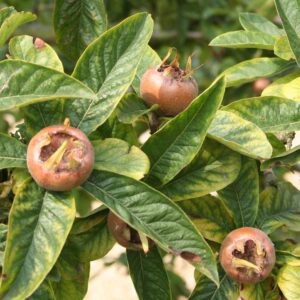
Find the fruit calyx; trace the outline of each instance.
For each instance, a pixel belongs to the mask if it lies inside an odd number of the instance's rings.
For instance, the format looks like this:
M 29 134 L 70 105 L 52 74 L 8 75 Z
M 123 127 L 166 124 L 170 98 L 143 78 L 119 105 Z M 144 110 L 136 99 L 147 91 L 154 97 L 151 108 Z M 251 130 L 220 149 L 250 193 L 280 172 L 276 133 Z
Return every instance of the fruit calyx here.
M 164 76 L 169 77 L 173 79 L 178 81 L 182 81 L 190 79 L 192 75 L 200 66 L 194 69 L 192 67 L 192 55 L 189 56 L 188 59 L 186 67 L 183 71 L 180 67 L 178 59 L 179 55 L 177 49 L 174 58 L 168 65 L 167 61 L 175 48 L 170 48 L 168 51 L 167 55 L 166 55 L 157 69 L 158 72 L 162 72 Z
M 265 261 L 266 253 L 259 242 L 259 241 L 254 242 L 253 240 L 249 239 L 244 243 L 237 245 L 236 249 L 232 253 L 233 256 L 232 261 L 233 266 L 241 273 L 246 273 L 250 275 L 260 274 L 265 265 Z
M 76 137 L 68 133 L 67 132 L 70 127 L 70 119 L 66 118 L 64 122 L 64 130 L 51 133 L 48 133 L 46 139 L 42 144 L 39 159 L 44 162 L 44 166 L 50 171 L 60 172 L 63 171 L 76 171 L 80 167 L 81 161 L 85 155 L 87 150 L 83 142 Z

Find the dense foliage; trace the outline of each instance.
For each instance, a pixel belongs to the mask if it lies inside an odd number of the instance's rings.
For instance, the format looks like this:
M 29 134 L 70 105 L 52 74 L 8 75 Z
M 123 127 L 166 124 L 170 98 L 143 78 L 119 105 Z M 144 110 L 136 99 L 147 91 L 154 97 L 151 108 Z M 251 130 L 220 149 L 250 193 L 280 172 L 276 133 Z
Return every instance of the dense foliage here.
M 107 19 L 106 10 L 111 4 L 99 0 L 79 1 L 56 0 L 53 25 L 58 49 L 68 61 L 62 60 L 50 44 L 29 35 L 12 35 L 19 26 L 37 19 L 32 12 L 19 12 L 10 5 L 0 10 L 0 45 L 6 55 L 0 63 L 0 111 L 22 120 L 10 135 L 4 121 L 0 135 L 0 259 L 1 275 L 0 300 L 44 299 L 71 300 L 83 299 L 88 285 L 90 262 L 105 256 L 116 242 L 106 224 L 109 211 L 128 224 L 139 235 L 144 251 L 127 250 L 127 261 L 133 282 L 140 299 L 171 300 L 170 273 L 166 271 L 162 258 L 168 253 L 189 260 L 195 267 L 196 287 L 188 299 L 282 299 L 295 300 L 300 298 L 300 254 L 299 250 L 300 212 L 300 191 L 285 179 L 285 172 L 297 170 L 300 157 L 300 147 L 292 147 L 293 132 L 300 129 L 300 96 L 298 87 L 300 58 L 300 6 L 297 0 L 275 0 L 282 27 L 256 13 L 241 13 L 239 19 L 243 29 L 220 34 L 210 42 L 210 47 L 262 49 L 266 56 L 247 59 L 224 70 L 193 101 L 185 110 L 173 117 L 162 116 L 156 105 L 148 108 L 140 96 L 140 81 L 147 68 L 162 64 L 160 56 L 148 45 L 152 35 L 154 23 L 149 13 L 136 13 L 114 26 L 108 25 L 131 12 L 121 10 Z M 93 174 L 82 185 L 70 191 L 60 192 L 45 190 L 34 181 L 28 172 L 26 161 L 27 146 L 34 135 L 46 126 L 62 124 L 67 117 L 71 125 L 85 133 L 93 144 L 95 159 Z M 230 232 L 240 227 L 255 227 L 266 233 L 275 245 L 276 264 L 268 278 L 256 284 L 239 284 L 227 275 L 218 262 L 219 246 Z M 231 99 L 230 95 L 242 95 L 231 91 L 243 90 L 244 85 L 265 77 L 274 81 L 264 89 L 261 96 Z M 180 1 L 173 1 L 177 11 L 187 12 L 186 25 L 177 30 L 188 30 L 198 18 L 205 22 L 205 17 L 194 12 L 198 1 L 187 1 L 191 7 L 178 8 Z M 145 10 L 164 9 L 167 1 L 159 1 L 160 5 L 150 5 L 153 1 L 129 1 L 134 6 L 135 2 L 144 3 Z M 173 14 L 168 14 L 166 20 L 157 14 L 160 26 L 166 31 Z M 97 209 L 91 210 L 91 202 L 100 203 Z M 217 21 L 215 28 L 226 30 Z M 185 41 L 177 39 L 178 47 Z M 218 0 L 211 7 L 218 7 Z M 144 142 L 145 133 L 150 135 Z

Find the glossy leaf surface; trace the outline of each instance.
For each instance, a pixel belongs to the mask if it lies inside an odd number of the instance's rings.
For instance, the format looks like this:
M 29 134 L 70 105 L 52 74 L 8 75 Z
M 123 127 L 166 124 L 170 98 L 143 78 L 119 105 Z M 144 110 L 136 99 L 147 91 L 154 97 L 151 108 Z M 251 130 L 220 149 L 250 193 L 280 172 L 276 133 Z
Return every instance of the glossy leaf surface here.
M 167 123 L 159 130 L 149 138 L 142 148 L 149 158 L 151 163 L 149 174 L 145 179 L 152 184 L 157 185 L 165 184 L 175 176 L 194 159 L 201 147 L 210 125 L 223 98 L 225 87 L 225 82 L 223 78 L 212 85 L 192 102 L 189 107 Z
M 214 255 L 202 236 L 198 232 L 190 220 L 180 208 L 165 196 L 147 185 L 143 183 L 127 177 L 103 171 L 94 171 L 88 180 L 82 187 L 96 198 L 104 203 L 108 208 L 134 228 L 142 232 L 158 243 L 159 246 L 166 250 L 178 255 L 187 252 L 196 256 L 201 262 L 195 264 L 197 268 L 207 276 L 218 283 L 218 279 Z
M 163 263 L 162 259 L 156 246 L 150 248 L 150 252 L 146 254 L 142 251 L 127 250 L 127 258 L 130 274 L 137 293 L 140 300 L 171 300 L 171 294 L 168 277 L 165 269 Z
M 244 61 L 233 66 L 225 70 L 223 73 L 225 75 L 227 87 L 236 86 L 249 82 L 253 81 L 262 77 L 266 77 L 273 76 L 284 71 L 290 67 L 293 64 L 278 58 L 270 58 L 262 57 L 260 58 L 256 58 Z
M 299 227 L 300 219 L 299 221 L 300 203 L 300 191 L 294 187 L 291 183 L 286 182 L 278 183 L 278 187 L 268 187 L 261 193 L 260 198 L 260 203 L 259 207 L 257 220 L 257 224 L 261 229 L 267 233 L 271 233 L 275 230 L 283 225 L 285 225 L 292 230 L 299 231 L 300 225 Z
M 55 70 L 18 60 L 6 60 L 1 62 L 0 63 L 0 109 L 1 111 L 49 100 L 54 100 L 58 98 L 74 98 L 81 97 L 87 99 L 94 99 L 96 96 L 90 89 L 80 82 L 67 75 Z
M 172 180 L 161 188 L 162 192 L 175 201 L 199 197 L 221 189 L 233 182 L 238 175 L 240 168 L 240 155 L 224 146 L 211 140 L 207 140 L 203 146 L 199 153 L 193 161 Z
M 102 141 L 94 141 L 93 143 L 95 154 L 95 162 L 94 169 L 99 170 L 104 170 L 116 173 L 137 179 L 140 179 L 148 172 L 150 165 L 148 157 L 138 147 L 130 145 L 123 140 L 110 138 Z
M 295 56 L 298 66 L 300 63 L 300 31 L 299 27 L 300 11 L 300 4 L 299 0 L 275 0 L 277 11 L 282 21 L 283 26 L 287 35 L 291 48 Z
M 239 19 L 241 24 L 245 30 L 250 31 L 261 32 L 269 34 L 275 36 L 280 36 L 284 34 L 284 31 L 278 27 L 273 23 L 264 17 L 254 13 L 249 13 L 245 12 L 247 13 L 240 13 Z
M 32 36 L 24 35 L 18 36 L 12 38 L 9 43 L 9 51 L 11 58 L 16 59 L 22 60 L 57 70 L 63 72 L 63 66 L 58 56 L 51 46 L 46 43 L 40 39 L 35 39 L 35 42 Z
M 26 168 L 26 155 L 27 147 L 16 139 L 5 134 L 0 133 L 0 169 L 11 168 L 17 167 L 18 168 Z
M 248 226 L 250 227 L 254 224 L 258 210 L 259 200 L 259 179 L 256 161 L 249 159 L 245 157 L 242 157 L 242 161 L 240 173 L 235 181 L 224 189 L 218 192 L 219 195 L 224 202 L 226 206 L 231 212 L 235 221 L 236 227 L 243 227 Z
M 209 45 L 214 47 L 237 48 L 255 48 L 262 49 L 273 50 L 276 39 L 271 35 L 264 33 L 260 32 L 240 31 L 234 31 L 232 32 L 225 33 L 218 36 L 211 41 Z
M 29 178 L 23 184 L 18 190 L 14 201 L 9 220 L 9 230 L 5 252 L 3 272 L 9 275 L 6 280 L 2 282 L 0 293 L 1 299 L 6 300 L 22 300 L 31 295 L 39 286 L 54 265 L 62 249 L 75 217 L 75 202 L 73 197 L 68 193 L 62 193 L 46 192 L 40 188 Z
M 270 158 L 272 154 L 272 147 L 263 131 L 259 127 L 252 123 L 240 117 L 234 113 L 227 111 L 219 110 L 208 131 L 210 137 L 225 145 L 233 150 L 245 155 L 256 159 L 259 158 Z
M 84 52 L 78 61 L 74 71 L 73 76 L 88 85 L 97 95 L 97 99 L 89 101 L 78 100 L 66 103 L 66 113 L 70 118 L 73 125 L 88 134 L 95 130 L 99 126 L 104 123 L 113 111 L 133 81 L 136 71 L 149 40 L 152 33 L 153 26 L 153 22 L 149 14 L 143 13 L 139 13 L 128 18 L 119 24 L 107 31 L 92 43 L 88 47 Z
M 269 97 L 261 97 L 244 99 L 234 102 L 223 108 L 224 110 L 232 112 L 244 119 L 249 121 L 255 124 L 259 127 L 266 132 L 270 132 L 291 131 L 300 130 L 300 100 L 299 102 L 288 99 L 276 97 Z
M 222 200 L 218 198 L 211 195 L 208 195 L 203 197 L 182 201 L 179 202 L 179 206 L 184 210 L 191 219 L 202 235 L 207 239 L 215 242 L 222 243 L 222 242 L 228 233 L 235 229 L 235 226 L 232 218 Z
M 54 22 L 54 26 L 57 42 L 60 48 L 69 59 L 76 61 L 88 45 L 105 31 L 107 27 L 107 17 L 103 0 L 84 0 L 80 1 L 76 0 L 55 0 Z

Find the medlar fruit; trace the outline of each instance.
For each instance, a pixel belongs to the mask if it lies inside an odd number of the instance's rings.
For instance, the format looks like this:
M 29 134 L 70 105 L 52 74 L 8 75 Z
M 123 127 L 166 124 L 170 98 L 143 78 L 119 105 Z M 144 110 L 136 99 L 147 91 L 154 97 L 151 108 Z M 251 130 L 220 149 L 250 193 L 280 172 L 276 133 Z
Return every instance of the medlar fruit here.
M 228 276 L 237 281 L 243 283 L 256 283 L 265 279 L 271 272 L 275 263 L 275 252 L 273 243 L 265 233 L 258 229 L 250 227 L 244 227 L 235 230 L 228 234 L 222 243 L 220 251 L 220 262 L 223 268 L 228 275 Z
M 38 132 L 30 141 L 27 151 L 27 165 L 30 173 L 38 185 L 48 190 L 55 191 L 68 191 L 80 185 L 88 178 L 92 171 L 94 163 L 94 153 L 92 145 L 84 133 L 78 129 L 70 127 L 67 123 L 64 125 L 56 125 L 47 127 Z
M 109 212 L 107 221 L 108 227 L 111 233 L 115 239 L 118 243 L 119 244 L 124 247 L 131 250 L 145 250 L 143 247 L 139 233 L 125 222 L 121 219 L 111 212 Z M 151 239 L 147 238 L 147 239 L 149 246 L 153 245 L 153 241 Z
M 140 92 L 143 99 L 148 105 L 158 104 L 161 111 L 165 116 L 174 116 L 183 111 L 198 94 L 198 85 L 191 75 L 193 71 L 191 68 L 191 61 L 185 71 L 179 68 L 177 53 L 174 59 L 170 64 L 164 63 L 171 54 L 170 51 L 159 67 L 152 67 L 147 70 L 142 77 L 140 87 Z

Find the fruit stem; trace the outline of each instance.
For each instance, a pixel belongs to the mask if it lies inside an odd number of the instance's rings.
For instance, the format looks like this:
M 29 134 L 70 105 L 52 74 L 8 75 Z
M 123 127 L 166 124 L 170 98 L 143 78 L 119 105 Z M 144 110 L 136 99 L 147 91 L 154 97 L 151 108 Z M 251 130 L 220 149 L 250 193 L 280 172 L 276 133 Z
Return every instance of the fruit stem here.
M 234 257 L 232 260 L 233 265 L 237 268 L 248 268 L 256 270 L 258 272 L 260 272 L 260 268 L 254 264 L 246 260 Z
M 68 141 L 64 141 L 61 145 L 49 158 L 45 163 L 45 167 L 49 170 L 54 170 L 60 162 L 62 159 L 64 154 L 67 149 Z
M 140 231 L 138 231 L 138 232 L 141 242 L 144 253 L 147 254 L 149 251 L 149 243 L 146 235 Z

